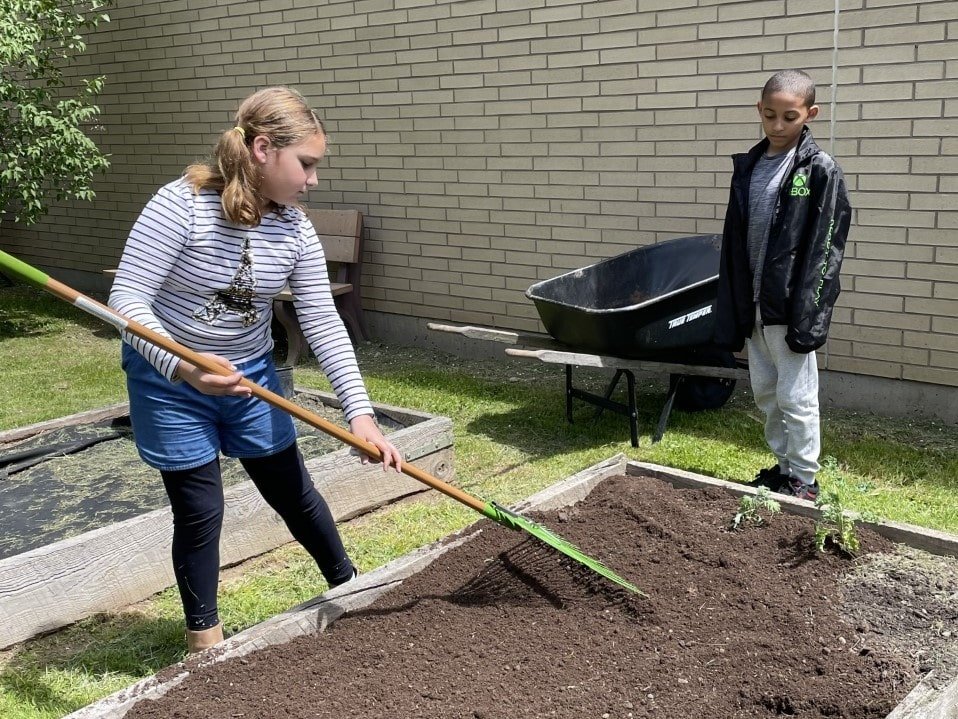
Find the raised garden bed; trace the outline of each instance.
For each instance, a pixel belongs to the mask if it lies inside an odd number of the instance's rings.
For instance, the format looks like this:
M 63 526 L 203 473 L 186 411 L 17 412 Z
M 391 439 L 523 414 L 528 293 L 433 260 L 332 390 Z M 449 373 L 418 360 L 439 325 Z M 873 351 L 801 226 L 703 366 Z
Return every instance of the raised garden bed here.
M 958 538 L 901 525 L 860 527 L 866 554 L 856 561 L 814 551 L 810 505 L 782 499 L 783 508 L 802 512 L 771 516 L 764 526 L 733 532 L 728 529 L 744 487 L 616 457 L 571 478 L 529 501 L 541 520 L 642 587 L 650 595 L 643 599 L 563 565 L 558 555 L 521 535 L 484 521 L 227 640 L 221 648 L 191 659 L 70 716 L 74 719 L 279 716 L 298 717 L 598 717 L 678 719 L 701 714 L 712 719 L 789 716 L 870 719 L 946 719 L 958 709 L 958 645 L 954 634 L 958 605 Z M 939 554 L 894 545 L 886 535 L 929 546 Z
M 126 606 L 174 584 L 170 563 L 171 519 L 159 474 L 138 460 L 129 427 L 127 405 L 121 404 L 0 434 L 0 456 L 17 460 L 3 464 L 7 474 L 0 481 L 0 502 L 4 508 L 0 548 L 0 648 L 99 612 Z M 363 466 L 353 451 L 330 437 L 296 419 L 301 447 L 312 477 L 339 522 L 383 504 L 428 489 L 417 481 L 372 465 Z M 226 503 L 221 550 L 223 566 L 234 564 L 292 540 L 286 528 L 249 481 L 237 460 L 223 461 Z M 376 403 L 377 420 L 408 459 L 441 479 L 451 479 L 453 471 L 452 428 L 450 419 Z M 291 399 L 330 421 L 345 426 L 337 399 L 328 393 L 300 389 Z M 59 447 L 54 456 L 44 456 L 43 447 Z

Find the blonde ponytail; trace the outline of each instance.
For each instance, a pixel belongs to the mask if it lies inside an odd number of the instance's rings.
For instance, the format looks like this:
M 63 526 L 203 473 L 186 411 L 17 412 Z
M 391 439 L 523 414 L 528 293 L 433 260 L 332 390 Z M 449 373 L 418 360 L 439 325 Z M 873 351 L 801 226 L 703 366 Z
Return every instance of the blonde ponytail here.
M 262 218 L 263 199 L 259 193 L 261 176 L 250 150 L 254 137 L 264 136 L 269 139 L 272 146 L 278 149 L 305 141 L 316 134 L 326 134 L 323 124 L 308 106 L 303 96 L 291 88 L 273 87 L 258 91 L 244 100 L 236 114 L 234 127 L 221 134 L 209 161 L 188 166 L 183 174 L 196 193 L 205 188 L 219 192 L 224 213 L 231 222 L 245 226 L 257 226 Z

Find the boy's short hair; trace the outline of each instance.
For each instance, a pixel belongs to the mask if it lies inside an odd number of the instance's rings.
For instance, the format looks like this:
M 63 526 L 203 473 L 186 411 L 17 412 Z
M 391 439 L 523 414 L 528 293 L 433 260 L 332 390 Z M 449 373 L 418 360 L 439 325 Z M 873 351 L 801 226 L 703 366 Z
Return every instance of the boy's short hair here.
M 816 91 L 814 82 L 808 74 L 800 70 L 791 69 L 780 71 L 771 76 L 763 87 L 761 97 L 763 101 L 768 95 L 780 92 L 784 92 L 804 99 L 806 108 L 815 104 Z

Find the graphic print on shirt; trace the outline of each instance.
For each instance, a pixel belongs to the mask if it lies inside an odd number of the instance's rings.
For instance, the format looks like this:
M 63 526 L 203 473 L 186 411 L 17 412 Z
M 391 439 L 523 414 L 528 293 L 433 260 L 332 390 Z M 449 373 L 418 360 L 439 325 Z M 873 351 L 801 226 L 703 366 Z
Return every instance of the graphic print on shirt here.
M 250 247 L 250 240 L 247 236 L 243 241 L 239 266 L 227 289 L 219 291 L 203 306 L 196 309 L 193 313 L 193 318 L 209 325 L 214 325 L 218 318 L 225 313 L 232 312 L 241 316 L 244 328 L 255 324 L 259 318 L 259 314 L 252 302 L 256 287 L 252 253 Z

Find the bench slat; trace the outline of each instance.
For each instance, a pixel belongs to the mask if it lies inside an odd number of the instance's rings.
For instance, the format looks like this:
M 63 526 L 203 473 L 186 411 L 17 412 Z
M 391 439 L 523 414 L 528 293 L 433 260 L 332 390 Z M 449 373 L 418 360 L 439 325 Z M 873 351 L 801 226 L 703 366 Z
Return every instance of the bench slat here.
M 361 244 L 356 237 L 352 237 L 323 234 L 319 234 L 318 237 L 323 249 L 326 261 L 333 263 L 357 263 L 360 259 Z
M 353 285 L 349 283 L 343 283 L 331 282 L 330 284 L 332 295 L 336 296 L 347 293 L 353 290 Z M 288 286 L 274 297 L 274 300 L 289 302 L 294 302 L 294 297 Z
M 362 215 L 358 210 L 352 209 L 337 210 L 317 209 L 306 209 L 307 213 L 318 235 L 325 235 L 340 236 L 350 238 L 358 237 L 362 224 Z

